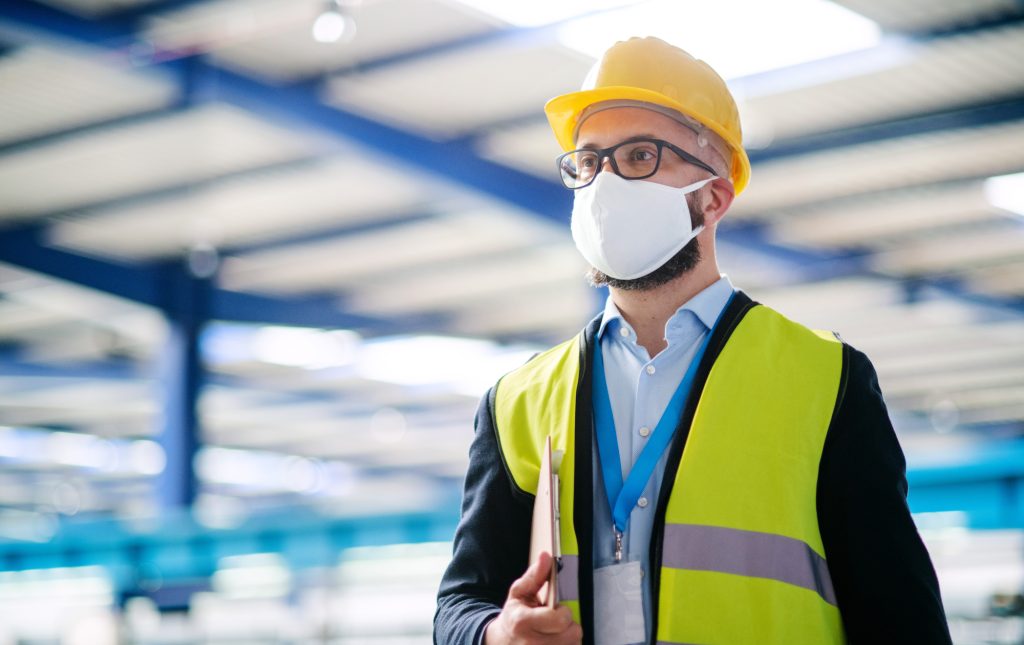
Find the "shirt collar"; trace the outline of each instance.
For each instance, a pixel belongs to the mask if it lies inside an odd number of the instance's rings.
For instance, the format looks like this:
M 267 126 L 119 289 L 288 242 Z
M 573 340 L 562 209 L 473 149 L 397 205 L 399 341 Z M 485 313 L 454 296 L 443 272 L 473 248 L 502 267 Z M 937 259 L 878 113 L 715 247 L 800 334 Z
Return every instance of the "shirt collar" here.
M 734 288 L 727 275 L 722 274 L 720 279 L 699 292 L 677 310 L 666 324 L 666 338 L 671 339 L 674 331 L 678 330 L 684 325 L 685 311 L 691 311 L 703 324 L 708 329 L 712 328 L 734 292 Z M 598 339 L 603 338 L 605 332 L 610 326 L 613 330 L 621 327 L 630 328 L 625 320 L 609 295 L 606 301 L 600 325 L 597 334 Z

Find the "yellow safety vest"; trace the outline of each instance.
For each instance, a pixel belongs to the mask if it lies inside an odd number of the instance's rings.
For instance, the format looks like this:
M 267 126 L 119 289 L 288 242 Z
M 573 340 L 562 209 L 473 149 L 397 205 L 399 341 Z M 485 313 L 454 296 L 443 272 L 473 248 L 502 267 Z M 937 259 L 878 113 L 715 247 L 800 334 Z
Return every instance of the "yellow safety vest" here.
M 710 346 L 704 360 L 713 362 L 702 390 L 699 377 L 688 407 L 693 412 L 688 434 L 680 427 L 674 441 L 686 440 L 678 468 L 672 473 L 672 459 L 664 479 L 675 478 L 664 510 L 660 562 L 650 563 L 657 573 L 656 641 L 660 643 L 817 645 L 846 642 L 817 522 L 816 483 L 824 441 L 838 397 L 842 370 L 842 345 L 833 335 L 809 330 L 766 307 L 757 304 L 743 312 L 739 321 L 721 320 L 727 337 L 719 353 Z M 563 565 L 560 577 L 560 600 L 580 623 L 579 548 L 574 521 L 574 487 L 580 485 L 593 486 L 593 482 L 576 482 L 576 408 L 581 365 L 590 363 L 582 354 L 584 333 L 537 356 L 499 381 L 494 394 L 493 413 L 503 459 L 518 488 L 535 495 L 544 437 L 552 435 L 553 449 L 565 451 L 559 468 Z M 582 405 L 589 405 L 589 392 L 581 392 Z

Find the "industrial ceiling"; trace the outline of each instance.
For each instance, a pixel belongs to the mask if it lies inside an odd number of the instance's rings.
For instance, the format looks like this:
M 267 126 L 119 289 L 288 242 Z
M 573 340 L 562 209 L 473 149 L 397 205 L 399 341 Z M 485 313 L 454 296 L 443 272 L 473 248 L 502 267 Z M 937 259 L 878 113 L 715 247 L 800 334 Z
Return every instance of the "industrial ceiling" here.
M 34 514 L 127 515 L 151 511 L 166 418 L 166 350 L 176 322 L 165 315 L 166 276 L 182 271 L 209 283 L 209 317 L 199 341 L 205 374 L 199 399 L 198 512 L 215 522 L 241 509 L 297 503 L 339 514 L 429 508 L 447 499 L 462 477 L 476 403 L 492 381 L 542 347 L 576 332 L 599 308 L 601 295 L 587 285 L 567 228 L 571 196 L 558 185 L 553 160 L 558 150 L 541 111 L 546 99 L 577 87 L 595 59 L 559 41 L 560 22 L 521 27 L 455 0 L 367 0 L 340 4 L 357 27 L 354 37 L 326 45 L 310 38 L 310 25 L 325 6 L 320 0 L 50 0 L 14 0 L 0 10 L 0 462 L 0 514 L 10 520 Z M 845 1 L 836 3 L 873 22 L 882 36 L 869 48 L 728 79 L 740 103 L 753 166 L 752 182 L 720 227 L 720 264 L 736 286 L 803 323 L 833 330 L 872 358 L 910 461 L 1017 441 L 1024 429 L 1024 214 L 1024 99 L 1024 6 L 1013 0 Z

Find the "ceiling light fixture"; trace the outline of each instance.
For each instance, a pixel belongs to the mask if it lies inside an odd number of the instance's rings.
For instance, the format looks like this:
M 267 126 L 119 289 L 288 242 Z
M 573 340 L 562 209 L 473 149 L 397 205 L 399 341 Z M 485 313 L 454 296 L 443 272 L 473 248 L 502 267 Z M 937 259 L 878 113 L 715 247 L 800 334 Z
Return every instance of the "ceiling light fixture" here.
M 1024 172 L 1013 174 L 991 177 L 984 181 L 984 191 L 987 201 L 993 206 L 1016 214 L 1024 218 Z
M 356 30 L 356 24 L 352 17 L 344 10 L 343 3 L 339 0 L 329 0 L 326 9 L 317 17 L 312 26 L 312 36 L 317 42 L 324 43 L 348 42 L 354 38 Z
M 877 46 L 881 40 L 881 30 L 877 24 L 863 16 L 827 0 L 784 0 L 768 3 L 757 0 L 722 0 L 718 2 L 686 3 L 673 0 L 649 0 L 622 8 L 574 20 L 559 28 L 559 42 L 595 59 L 614 42 L 633 36 L 657 36 L 707 61 L 726 81 Z

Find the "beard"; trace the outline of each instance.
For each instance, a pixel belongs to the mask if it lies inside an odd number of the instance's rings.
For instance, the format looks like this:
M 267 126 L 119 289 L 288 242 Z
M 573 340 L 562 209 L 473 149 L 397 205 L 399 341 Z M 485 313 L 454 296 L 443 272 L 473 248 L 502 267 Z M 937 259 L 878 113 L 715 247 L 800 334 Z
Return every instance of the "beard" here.
M 594 287 L 605 286 L 630 291 L 644 291 L 656 288 L 670 282 L 694 269 L 701 259 L 701 254 L 698 239 L 695 237 L 660 267 L 645 275 L 634 279 L 624 280 L 611 277 L 595 268 L 591 268 L 586 275 L 589 283 Z M 696 194 L 689 194 L 685 196 L 690 209 L 693 229 L 704 224 L 704 216 L 703 209 L 696 199 Z

